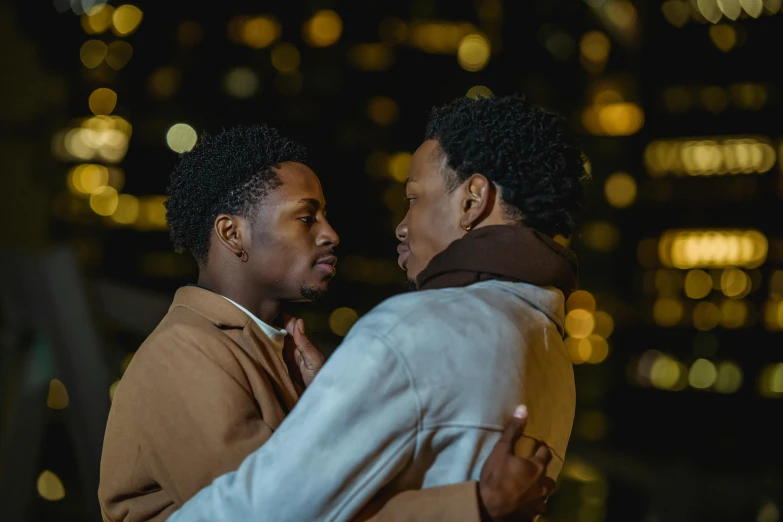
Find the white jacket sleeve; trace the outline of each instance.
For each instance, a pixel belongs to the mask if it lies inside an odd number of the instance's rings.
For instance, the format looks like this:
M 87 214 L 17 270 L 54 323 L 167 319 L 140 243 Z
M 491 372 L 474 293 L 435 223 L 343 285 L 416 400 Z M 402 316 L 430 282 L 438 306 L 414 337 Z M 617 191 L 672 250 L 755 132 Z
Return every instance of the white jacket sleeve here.
M 237 470 L 218 477 L 211 485 L 202 490 L 169 518 L 169 522 L 227 522 L 248 521 L 261 522 L 346 521 L 352 519 L 380 488 L 392 480 L 414 456 L 420 419 L 420 406 L 405 362 L 387 340 L 371 332 L 355 328 L 324 366 L 289 416 L 265 444 L 246 458 Z

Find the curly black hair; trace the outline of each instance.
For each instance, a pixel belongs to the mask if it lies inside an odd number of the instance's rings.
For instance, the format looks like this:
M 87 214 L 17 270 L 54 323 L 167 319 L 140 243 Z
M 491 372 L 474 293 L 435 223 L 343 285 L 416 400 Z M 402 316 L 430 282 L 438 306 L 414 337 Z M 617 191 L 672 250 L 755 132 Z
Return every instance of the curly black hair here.
M 521 220 L 525 225 L 552 236 L 559 234 L 569 238 L 575 225 L 575 216 L 583 207 L 584 183 L 587 179 L 583 156 L 575 136 L 567 131 L 565 121 L 560 117 L 528 102 L 525 98 L 516 95 L 500 97 L 459 98 L 441 107 L 432 109 L 425 138 L 437 140 L 451 170 L 444 168 L 448 189 L 452 191 L 473 174 L 480 173 L 499 187 L 506 212 L 513 218 Z
M 171 239 L 177 252 L 190 251 L 200 264 L 206 263 L 210 244 L 210 235 L 216 215 L 223 213 L 246 216 L 270 192 L 280 185 L 280 181 L 272 169 L 287 161 L 302 163 L 306 162 L 306 150 L 302 145 L 282 136 L 276 129 L 263 125 L 233 127 L 213 136 L 203 133 L 199 143 L 190 151 L 182 154 L 181 159 L 171 176 L 171 184 L 167 191 L 166 214 Z

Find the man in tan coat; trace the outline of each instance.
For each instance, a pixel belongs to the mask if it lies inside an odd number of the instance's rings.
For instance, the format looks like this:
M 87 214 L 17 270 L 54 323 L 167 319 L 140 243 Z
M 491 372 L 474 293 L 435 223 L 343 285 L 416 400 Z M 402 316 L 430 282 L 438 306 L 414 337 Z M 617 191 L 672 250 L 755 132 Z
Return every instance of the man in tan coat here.
M 99 495 L 104 521 L 162 521 L 221 474 L 236 469 L 246 456 L 266 442 L 285 419 L 324 360 L 305 340 L 302 322 L 290 322 L 287 327 L 297 331 L 300 348 L 287 350 L 281 308 L 285 303 L 319 299 L 335 271 L 334 249 L 340 240 L 326 219 L 326 206 L 318 178 L 305 164 L 304 149 L 265 126 L 231 129 L 213 137 L 205 136 L 194 150 L 185 154 L 173 175 L 166 215 L 176 249 L 192 251 L 201 268 L 198 285 L 180 288 L 166 317 L 138 350 L 115 393 L 104 440 Z M 538 513 L 553 484 L 542 477 L 550 454 L 544 450 L 529 462 L 501 449 L 494 460 L 489 459 L 480 486 L 473 482 L 400 494 L 375 514 L 376 520 L 500 520 L 509 515 Z M 513 424 L 505 445 L 521 432 Z

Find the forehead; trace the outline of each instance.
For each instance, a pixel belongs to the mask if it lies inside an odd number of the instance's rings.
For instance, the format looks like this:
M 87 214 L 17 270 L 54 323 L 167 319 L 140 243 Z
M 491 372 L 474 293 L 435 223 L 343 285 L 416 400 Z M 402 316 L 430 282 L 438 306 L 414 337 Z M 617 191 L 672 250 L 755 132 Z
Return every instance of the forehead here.
M 441 179 L 441 169 L 444 165 L 445 157 L 441 150 L 437 140 L 425 140 L 414 153 L 411 160 L 410 171 L 410 178 L 420 183 L 429 183 Z
M 319 201 L 324 205 L 324 198 L 320 181 L 316 174 L 308 167 L 304 164 L 293 162 L 285 162 L 280 164 L 280 167 L 273 169 L 282 184 L 274 191 L 273 196 L 281 202 L 294 201 L 298 201 L 304 199 L 314 199 Z

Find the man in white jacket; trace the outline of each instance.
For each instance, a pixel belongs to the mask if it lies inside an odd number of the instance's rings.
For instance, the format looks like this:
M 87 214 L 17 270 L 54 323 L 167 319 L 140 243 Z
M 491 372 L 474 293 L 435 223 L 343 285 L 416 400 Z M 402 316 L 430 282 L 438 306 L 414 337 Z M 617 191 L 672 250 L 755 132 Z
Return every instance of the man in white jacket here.
M 531 420 L 516 447 L 517 455 L 530 455 L 540 441 L 547 444 L 553 456 L 547 474 L 555 479 L 562 466 L 576 408 L 573 371 L 563 343 L 564 299 L 576 286 L 576 261 L 572 253 L 551 239 L 557 234 L 569 236 L 582 201 L 585 174 L 580 149 L 565 131 L 562 119 L 516 97 L 457 100 L 433 112 L 425 140 L 413 156 L 406 188 L 411 208 L 398 229 L 400 262 L 420 291 L 390 298 L 359 320 L 269 442 L 246 458 L 238 470 L 219 477 L 170 517 L 171 522 L 259 520 L 267 521 L 351 520 L 368 502 L 380 502 L 397 492 L 478 479 L 483 464 L 501 434 L 504 421 L 517 404 L 527 404 Z

